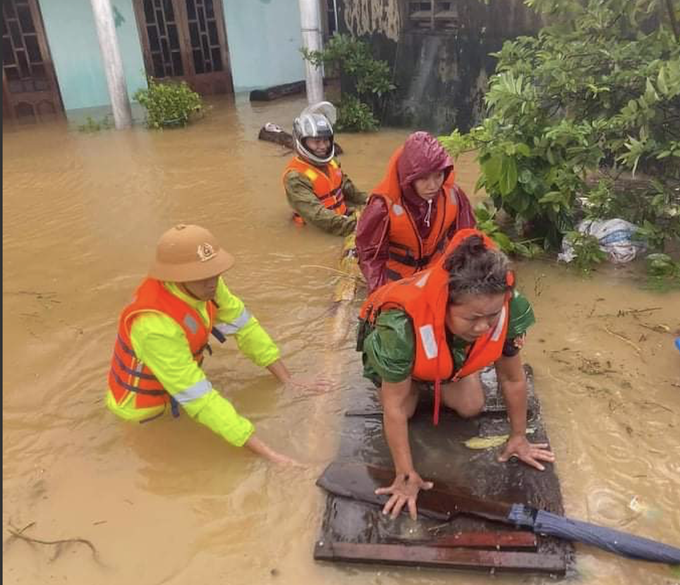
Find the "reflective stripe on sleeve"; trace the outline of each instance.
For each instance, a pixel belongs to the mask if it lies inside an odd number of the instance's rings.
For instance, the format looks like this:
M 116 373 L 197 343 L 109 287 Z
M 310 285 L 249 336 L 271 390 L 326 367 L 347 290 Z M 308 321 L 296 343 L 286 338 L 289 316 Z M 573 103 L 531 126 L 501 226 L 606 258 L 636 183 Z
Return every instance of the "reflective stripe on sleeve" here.
M 491 341 L 498 341 L 503 330 L 506 318 L 506 308 L 504 305 L 500 314 L 498 321 L 492 334 Z
M 215 325 L 215 328 L 219 330 L 223 335 L 232 335 L 236 333 L 241 329 L 248 323 L 252 316 L 250 312 L 245 308 L 236 320 L 226 323 L 219 323 Z
M 203 396 L 212 390 L 212 385 L 209 380 L 203 379 L 181 392 L 171 395 L 175 400 L 181 404 L 185 404 Z
M 435 338 L 433 326 L 431 324 L 427 324 L 420 327 L 419 330 L 423 346 L 427 359 L 433 359 L 437 357 L 438 353 L 438 345 Z

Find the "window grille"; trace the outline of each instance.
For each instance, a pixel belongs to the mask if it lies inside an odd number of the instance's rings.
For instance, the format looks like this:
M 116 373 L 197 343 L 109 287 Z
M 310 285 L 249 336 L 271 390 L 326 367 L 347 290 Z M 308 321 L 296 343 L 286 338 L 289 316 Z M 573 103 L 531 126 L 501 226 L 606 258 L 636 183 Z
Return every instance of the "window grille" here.
M 409 0 L 408 5 L 408 21 L 411 29 L 422 30 L 456 30 L 458 27 L 458 12 L 455 0 Z

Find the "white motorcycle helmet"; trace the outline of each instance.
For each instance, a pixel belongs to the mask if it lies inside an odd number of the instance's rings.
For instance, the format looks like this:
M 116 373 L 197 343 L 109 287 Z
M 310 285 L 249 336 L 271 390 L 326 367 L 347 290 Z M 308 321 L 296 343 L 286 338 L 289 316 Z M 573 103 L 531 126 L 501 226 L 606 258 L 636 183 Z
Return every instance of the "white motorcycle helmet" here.
M 324 101 L 308 106 L 293 122 L 293 136 L 295 148 L 299 155 L 313 163 L 320 164 L 326 164 L 334 158 L 335 154 L 333 129 L 332 125 L 336 120 L 336 109 L 330 102 Z M 330 146 L 325 156 L 320 157 L 307 149 L 305 142 L 306 138 L 329 138 Z

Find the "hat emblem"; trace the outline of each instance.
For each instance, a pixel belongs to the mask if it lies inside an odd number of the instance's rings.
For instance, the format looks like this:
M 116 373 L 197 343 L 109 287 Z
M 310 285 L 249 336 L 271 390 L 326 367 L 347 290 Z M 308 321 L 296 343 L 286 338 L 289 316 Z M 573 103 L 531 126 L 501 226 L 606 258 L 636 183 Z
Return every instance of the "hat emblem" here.
M 211 259 L 217 255 L 212 245 L 207 242 L 198 245 L 197 251 L 197 255 L 200 261 L 203 262 L 207 261 Z

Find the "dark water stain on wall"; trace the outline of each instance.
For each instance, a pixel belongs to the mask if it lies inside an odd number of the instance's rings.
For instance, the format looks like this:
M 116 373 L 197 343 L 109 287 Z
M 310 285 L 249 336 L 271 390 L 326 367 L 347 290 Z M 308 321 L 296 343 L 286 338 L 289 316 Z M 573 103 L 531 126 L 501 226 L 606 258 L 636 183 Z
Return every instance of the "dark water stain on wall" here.
M 388 62 L 393 69 L 393 79 L 397 88 L 384 106 L 383 121 L 387 124 L 425 129 L 435 132 L 449 132 L 456 128 L 465 132 L 482 119 L 484 111 L 483 99 L 489 77 L 494 73 L 496 59 L 490 54 L 499 50 L 505 41 L 521 35 L 533 35 L 541 27 L 541 19 L 523 5 L 522 0 L 503 0 L 485 4 L 479 0 L 449 1 L 433 0 L 435 13 L 431 18 L 424 17 L 432 8 L 432 2 L 414 2 L 410 0 L 338 0 L 341 30 L 364 39 L 370 44 L 375 56 Z

